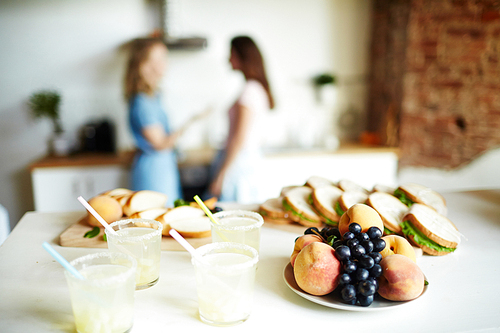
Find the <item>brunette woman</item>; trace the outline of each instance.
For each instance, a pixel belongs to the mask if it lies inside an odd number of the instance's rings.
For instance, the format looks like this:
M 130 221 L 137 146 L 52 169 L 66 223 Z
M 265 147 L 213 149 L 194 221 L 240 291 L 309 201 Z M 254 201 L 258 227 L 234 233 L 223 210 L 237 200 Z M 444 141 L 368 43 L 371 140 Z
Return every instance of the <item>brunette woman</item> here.
M 233 201 L 243 203 L 251 203 L 258 194 L 259 181 L 258 177 L 260 164 L 262 159 L 261 146 L 261 133 L 259 125 L 267 112 L 274 107 L 274 102 L 269 85 L 261 52 L 254 41 L 249 36 L 238 36 L 231 40 L 230 56 L 229 61 L 234 70 L 241 71 L 245 78 L 245 84 L 239 96 L 228 112 L 229 122 L 229 131 L 225 147 L 218 155 L 214 167 L 214 176 L 209 188 L 209 195 L 216 195 L 220 201 Z

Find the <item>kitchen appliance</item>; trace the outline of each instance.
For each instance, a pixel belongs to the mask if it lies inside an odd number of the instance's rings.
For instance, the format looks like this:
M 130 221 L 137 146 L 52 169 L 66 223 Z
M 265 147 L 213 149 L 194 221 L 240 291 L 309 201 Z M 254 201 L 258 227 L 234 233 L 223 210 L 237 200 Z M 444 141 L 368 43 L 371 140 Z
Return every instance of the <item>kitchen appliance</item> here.
M 115 134 L 115 130 L 114 125 L 110 120 L 105 119 L 105 120 L 89 122 L 82 127 L 81 134 L 81 151 L 106 152 L 116 152 Z

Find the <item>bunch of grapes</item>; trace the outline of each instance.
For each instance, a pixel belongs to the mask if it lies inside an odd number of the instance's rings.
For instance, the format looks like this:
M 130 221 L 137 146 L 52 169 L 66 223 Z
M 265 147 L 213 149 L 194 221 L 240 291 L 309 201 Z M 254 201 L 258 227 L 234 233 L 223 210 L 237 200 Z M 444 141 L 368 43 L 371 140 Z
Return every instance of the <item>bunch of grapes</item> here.
M 382 275 L 382 269 L 379 264 L 382 258 L 380 253 L 385 247 L 385 242 L 382 238 L 382 231 L 376 227 L 369 228 L 366 232 L 362 232 L 361 225 L 352 222 L 349 226 L 349 231 L 333 242 L 332 246 L 335 250 L 336 257 L 341 261 L 343 268 L 343 272 L 339 277 L 339 284 L 340 294 L 343 302 L 353 305 L 369 306 L 374 301 L 374 296 L 378 290 L 378 282 L 377 278 Z

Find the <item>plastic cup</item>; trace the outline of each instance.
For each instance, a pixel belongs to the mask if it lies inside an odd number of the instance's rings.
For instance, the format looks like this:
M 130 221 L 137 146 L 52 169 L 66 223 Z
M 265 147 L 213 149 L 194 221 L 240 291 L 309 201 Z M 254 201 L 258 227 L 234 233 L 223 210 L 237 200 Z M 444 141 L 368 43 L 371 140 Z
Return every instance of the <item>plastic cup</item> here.
M 244 322 L 250 315 L 253 302 L 253 293 L 258 257 L 257 251 L 252 247 L 243 244 L 228 242 L 210 243 L 200 247 L 196 251 L 200 256 L 192 256 L 192 262 L 195 268 L 200 319 L 205 323 L 216 326 L 231 326 Z
M 162 231 L 163 226 L 160 222 L 149 219 L 127 219 L 114 222 L 109 225 L 116 231 L 116 236 L 106 230 L 108 249 L 112 252 L 119 252 L 131 255 L 137 260 L 136 290 L 139 290 L 148 288 L 156 284 L 159 278 L 160 268 Z
M 82 333 L 100 332 L 121 333 L 130 331 L 133 324 L 135 279 L 137 263 L 131 256 L 120 253 L 103 252 L 88 255 L 75 259 L 70 263 L 86 278 L 82 280 L 76 277 L 67 271 L 64 272 L 67 280 L 77 332 Z
M 211 222 L 211 230 L 212 242 L 234 242 L 248 245 L 259 251 L 260 243 L 260 234 L 261 228 L 264 222 L 262 216 L 256 212 L 241 210 L 232 210 L 230 211 L 222 211 L 214 214 L 214 218 L 218 221 L 218 224 Z

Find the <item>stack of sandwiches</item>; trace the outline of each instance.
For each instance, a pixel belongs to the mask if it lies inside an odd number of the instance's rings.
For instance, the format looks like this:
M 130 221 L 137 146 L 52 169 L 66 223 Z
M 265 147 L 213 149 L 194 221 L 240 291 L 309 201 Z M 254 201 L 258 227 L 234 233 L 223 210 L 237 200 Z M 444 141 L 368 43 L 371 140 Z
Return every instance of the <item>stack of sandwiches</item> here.
M 279 223 L 295 223 L 307 227 L 337 226 L 342 214 L 355 204 L 362 203 L 368 205 L 378 212 L 384 224 L 384 234 L 396 234 L 405 237 L 415 246 L 421 248 L 423 252 L 432 255 L 443 255 L 451 253 L 456 249 L 460 242 L 461 236 L 455 225 L 446 217 L 447 209 L 445 200 L 439 193 L 422 185 L 410 183 L 402 185 L 396 188 L 378 184 L 370 191 L 351 181 L 343 179 L 337 182 L 318 176 L 312 176 L 302 185 L 283 188 L 278 198 L 269 199 L 260 206 L 260 211 L 266 222 Z

